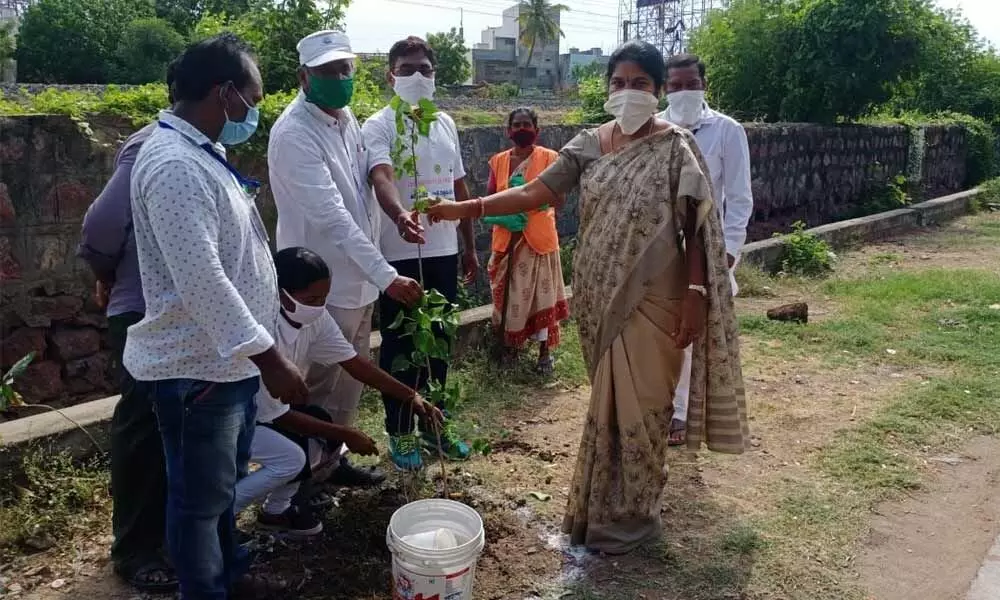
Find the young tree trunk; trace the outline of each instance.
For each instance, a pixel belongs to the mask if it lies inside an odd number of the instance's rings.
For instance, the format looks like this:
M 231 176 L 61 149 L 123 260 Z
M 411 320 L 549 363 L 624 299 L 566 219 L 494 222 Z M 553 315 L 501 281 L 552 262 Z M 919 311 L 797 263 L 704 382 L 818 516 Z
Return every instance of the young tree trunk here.
M 519 90 L 523 89 L 524 78 L 528 67 L 530 64 L 533 57 L 533 53 L 535 48 L 535 41 L 533 40 L 529 47 L 529 53 L 526 60 L 524 67 L 520 69 L 519 78 Z

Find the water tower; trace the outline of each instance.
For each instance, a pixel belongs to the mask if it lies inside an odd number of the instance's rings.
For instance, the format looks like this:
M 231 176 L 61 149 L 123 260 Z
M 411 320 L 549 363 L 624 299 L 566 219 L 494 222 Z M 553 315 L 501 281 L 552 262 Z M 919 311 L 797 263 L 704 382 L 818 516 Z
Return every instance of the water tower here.
M 620 0 L 619 10 L 620 40 L 639 39 L 655 45 L 666 56 L 686 52 L 689 32 L 702 23 L 708 12 L 714 9 L 724 7 L 724 0 Z

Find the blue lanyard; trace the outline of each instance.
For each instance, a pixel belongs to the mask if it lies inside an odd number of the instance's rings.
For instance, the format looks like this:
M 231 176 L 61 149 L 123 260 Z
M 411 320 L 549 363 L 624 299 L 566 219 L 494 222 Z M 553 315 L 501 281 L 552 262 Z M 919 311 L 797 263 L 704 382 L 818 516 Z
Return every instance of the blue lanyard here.
M 199 147 L 204 150 L 212 157 L 226 168 L 234 177 L 237 181 L 248 193 L 255 194 L 261 187 L 261 183 L 255 179 L 246 178 L 230 163 L 224 158 L 217 153 L 211 144 L 207 142 Z M 158 123 L 159 127 L 170 130 L 177 131 L 174 127 L 161 120 Z

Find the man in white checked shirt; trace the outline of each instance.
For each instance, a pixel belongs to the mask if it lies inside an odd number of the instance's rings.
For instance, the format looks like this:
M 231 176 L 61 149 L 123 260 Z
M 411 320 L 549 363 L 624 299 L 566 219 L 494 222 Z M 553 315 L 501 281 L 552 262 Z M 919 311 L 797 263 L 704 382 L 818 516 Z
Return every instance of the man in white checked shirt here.
M 167 477 L 166 537 L 179 582 L 181 600 L 225 600 L 249 566 L 237 547 L 233 506 L 237 478 L 246 474 L 256 410 L 254 398 L 262 382 L 272 396 L 290 404 L 304 401 L 308 392 L 299 370 L 277 351 L 272 333 L 279 309 L 277 280 L 265 231 L 253 201 L 256 183 L 243 177 L 226 159 L 221 145 L 236 145 L 250 138 L 256 128 L 262 86 L 260 73 L 244 43 L 228 33 L 191 46 L 173 63 L 175 108 L 161 113 L 156 128 L 138 153 L 131 180 L 132 216 L 146 312 L 144 318 L 129 330 L 123 363 L 135 380 L 149 382 L 165 455 Z

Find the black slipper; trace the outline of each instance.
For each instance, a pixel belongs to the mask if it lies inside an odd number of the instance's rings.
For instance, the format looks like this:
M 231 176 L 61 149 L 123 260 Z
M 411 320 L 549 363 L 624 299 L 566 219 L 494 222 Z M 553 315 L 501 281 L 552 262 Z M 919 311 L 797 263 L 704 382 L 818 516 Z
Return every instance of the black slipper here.
M 139 566 L 131 571 L 115 568 L 115 572 L 128 583 L 140 591 L 153 594 L 162 594 L 174 592 L 178 589 L 178 581 L 174 569 L 160 560 L 155 560 Z M 162 575 L 162 580 L 154 575 Z

